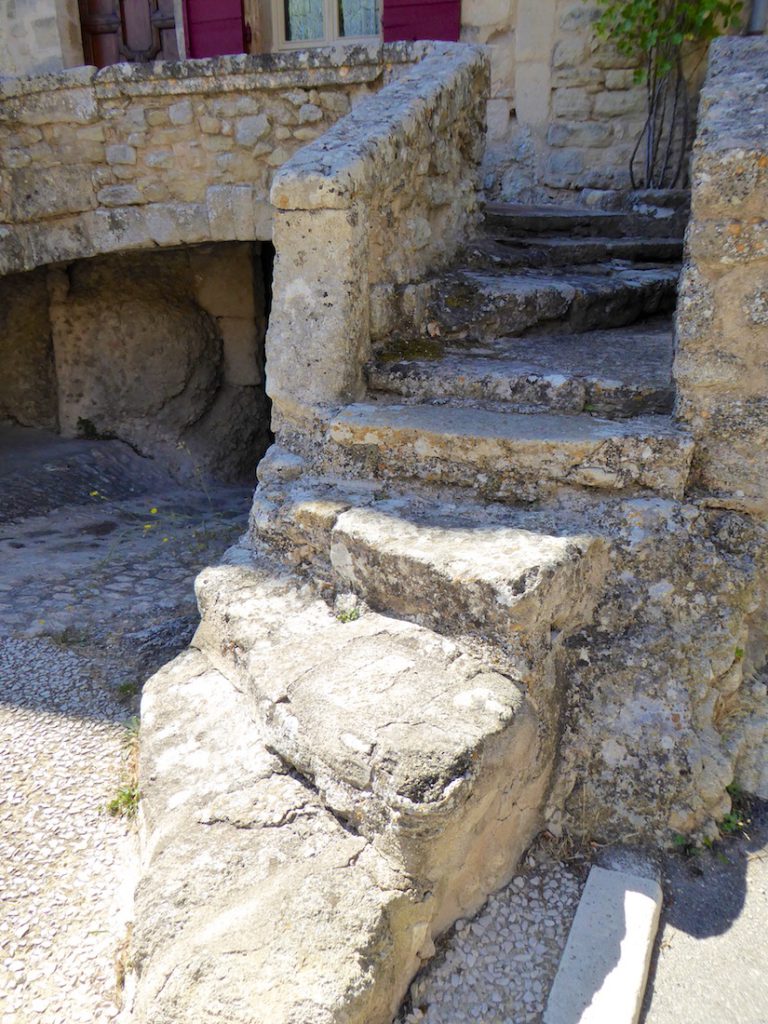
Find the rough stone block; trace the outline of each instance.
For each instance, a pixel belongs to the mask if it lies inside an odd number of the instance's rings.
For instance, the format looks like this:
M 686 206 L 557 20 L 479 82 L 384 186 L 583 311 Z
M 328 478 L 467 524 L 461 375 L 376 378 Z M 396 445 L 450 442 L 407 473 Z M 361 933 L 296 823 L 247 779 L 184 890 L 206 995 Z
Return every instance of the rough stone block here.
M 128 205 L 139 204 L 142 202 L 142 195 L 138 188 L 134 185 L 110 185 L 101 189 L 97 194 L 98 203 L 104 206 L 113 207 L 119 207 Z
M 271 125 L 268 116 L 264 113 L 256 115 L 247 116 L 237 120 L 234 133 L 235 141 L 241 146 L 253 146 L 270 132 Z
M 550 127 L 547 134 L 547 141 L 550 145 L 558 148 L 563 147 L 602 148 L 609 146 L 613 138 L 613 126 L 602 122 L 553 123 Z
M 550 114 L 551 73 L 548 61 L 518 64 L 516 73 L 515 94 L 516 110 L 520 121 L 531 125 L 538 125 L 546 123 Z
M 134 165 L 137 161 L 137 154 L 136 150 L 133 146 L 122 144 L 107 145 L 104 151 L 107 164 L 113 165 L 120 164 Z
M 632 90 L 616 91 L 609 91 L 596 95 L 594 102 L 594 111 L 596 116 L 611 117 L 618 117 L 630 114 L 644 114 L 647 104 L 647 96 L 644 89 L 638 88 Z
M 38 169 L 33 166 L 13 171 L 9 176 L 11 189 L 11 218 L 16 221 L 42 220 L 70 213 L 75 213 L 91 209 L 96 205 L 89 172 L 80 167 L 63 167 Z
M 605 85 L 608 90 L 630 90 L 635 83 L 634 69 L 607 69 L 605 75 Z
M 557 116 L 570 117 L 578 117 L 589 118 L 593 108 L 593 97 L 582 88 L 559 88 L 554 91 L 553 98 L 553 111 Z
M 518 0 L 517 9 L 516 56 L 518 62 L 543 62 L 550 63 L 552 56 L 556 0 Z

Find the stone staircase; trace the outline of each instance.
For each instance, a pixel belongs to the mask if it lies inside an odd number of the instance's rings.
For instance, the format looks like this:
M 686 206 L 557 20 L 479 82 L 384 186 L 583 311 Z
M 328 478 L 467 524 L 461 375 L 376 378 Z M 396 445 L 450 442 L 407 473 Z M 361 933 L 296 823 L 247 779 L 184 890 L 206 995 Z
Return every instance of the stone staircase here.
M 579 489 L 682 497 L 692 452 L 691 439 L 672 422 L 672 323 L 682 237 L 653 234 L 679 225 L 679 216 L 652 217 L 614 211 L 557 211 L 497 204 L 490 207 L 484 235 L 471 244 L 452 268 L 430 280 L 402 290 L 400 328 L 379 341 L 368 371 L 368 400 L 344 408 L 330 420 L 323 470 L 392 481 L 408 480 L 469 488 L 485 501 L 530 502 Z
M 436 937 L 510 878 L 550 799 L 568 704 L 568 646 L 587 629 L 617 567 L 610 530 L 592 508 L 599 501 L 682 498 L 692 456 L 691 440 L 672 422 L 671 327 L 681 237 L 660 231 L 671 219 L 613 211 L 556 210 L 490 206 L 484 232 L 445 273 L 403 291 L 401 328 L 375 347 L 366 400 L 329 413 L 323 444 L 274 445 L 260 465 L 248 546 L 199 578 L 200 621 L 193 667 L 182 660 L 154 678 L 148 690 L 155 733 L 166 738 L 144 754 L 142 790 L 153 791 L 151 857 L 200 865 L 210 881 L 174 883 L 162 869 L 147 871 L 138 902 L 151 920 L 155 904 L 166 907 L 175 938 L 161 953 L 153 952 L 151 928 L 137 930 L 135 958 L 140 974 L 137 1022 L 196 1022 L 216 1007 L 228 1022 L 388 1024 L 414 973 L 431 954 Z M 241 708 L 229 724 L 237 751 L 250 747 L 271 766 L 242 789 L 237 759 L 216 754 L 221 808 L 188 800 L 186 779 L 173 777 L 159 797 L 160 765 L 179 762 L 187 741 L 162 721 L 194 717 L 180 695 L 199 697 L 201 677 L 221 693 L 206 698 L 212 722 L 220 702 Z M 292 799 L 263 814 L 275 788 L 289 786 Z M 161 807 L 173 808 L 174 824 L 161 823 Z M 228 858 L 237 847 L 237 885 Z M 314 838 L 299 824 L 310 816 Z

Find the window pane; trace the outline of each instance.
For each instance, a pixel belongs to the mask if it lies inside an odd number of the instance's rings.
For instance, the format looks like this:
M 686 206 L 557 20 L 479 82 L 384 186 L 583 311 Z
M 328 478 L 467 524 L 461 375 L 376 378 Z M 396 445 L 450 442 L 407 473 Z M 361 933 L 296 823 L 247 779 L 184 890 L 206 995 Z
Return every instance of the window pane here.
M 339 8 L 339 36 L 375 36 L 379 34 L 379 9 L 378 0 L 338 0 Z
M 284 0 L 285 6 L 286 41 L 317 40 L 323 40 L 325 35 L 323 20 L 323 0 Z

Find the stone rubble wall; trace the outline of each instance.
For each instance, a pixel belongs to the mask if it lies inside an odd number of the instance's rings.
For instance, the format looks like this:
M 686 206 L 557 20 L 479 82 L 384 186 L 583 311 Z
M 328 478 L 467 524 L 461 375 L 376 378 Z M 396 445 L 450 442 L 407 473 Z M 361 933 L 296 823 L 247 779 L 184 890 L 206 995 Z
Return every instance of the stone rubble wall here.
M 271 235 L 270 183 L 276 169 L 301 147 L 318 138 L 362 97 L 380 88 L 398 71 L 429 52 L 426 43 L 314 50 L 310 52 L 138 65 L 118 65 L 100 70 L 86 67 L 51 75 L 0 80 L 0 274 L 107 252 L 214 241 L 269 239 Z
M 311 407 L 336 404 L 360 397 L 364 393 L 363 366 L 370 353 L 372 320 L 387 316 L 397 286 L 447 262 L 479 221 L 479 168 L 484 142 L 484 114 L 488 84 L 487 60 L 479 49 L 458 44 L 436 44 L 433 53 L 343 120 L 316 143 L 303 149 L 277 173 L 270 193 L 275 212 L 274 237 L 278 255 L 275 270 L 273 311 L 267 337 L 268 391 L 273 401 L 274 429 L 311 417 Z
M 692 213 L 687 236 L 687 260 L 682 277 L 677 317 L 677 344 L 674 371 L 678 395 L 677 416 L 690 427 L 696 441 L 694 487 L 713 504 L 762 514 L 768 510 L 768 240 L 768 37 L 722 38 L 713 44 L 708 75 L 702 96 L 700 130 L 694 147 Z

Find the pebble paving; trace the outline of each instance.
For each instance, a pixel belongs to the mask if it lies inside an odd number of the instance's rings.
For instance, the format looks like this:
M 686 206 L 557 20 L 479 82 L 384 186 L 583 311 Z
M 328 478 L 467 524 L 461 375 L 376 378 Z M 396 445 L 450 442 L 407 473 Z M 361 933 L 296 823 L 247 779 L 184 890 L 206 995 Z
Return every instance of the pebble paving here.
M 159 486 L 155 470 L 142 484 L 140 477 L 108 494 L 102 472 L 89 487 L 87 464 L 79 466 L 78 494 L 73 495 L 71 474 L 58 509 L 53 483 L 44 506 L 16 501 L 17 518 L 0 523 L 0 1024 L 101 1024 L 123 1020 L 120 955 L 125 939 L 137 866 L 135 831 L 129 819 L 107 813 L 107 806 L 127 778 L 131 753 L 129 729 L 143 678 L 187 643 L 195 618 L 193 579 L 198 569 L 214 560 L 244 529 L 251 496 L 249 488 L 220 488 L 204 493 Z M 23 475 L 17 473 L 4 489 L 23 488 Z M 67 480 L 67 474 L 50 473 L 51 481 Z
M 529 854 L 522 869 L 509 886 L 491 897 L 473 921 L 459 920 L 437 955 L 412 984 L 400 1020 L 405 1024 L 537 1024 L 541 1021 L 548 994 L 563 952 L 583 886 L 584 873 L 558 862 L 541 846 Z

